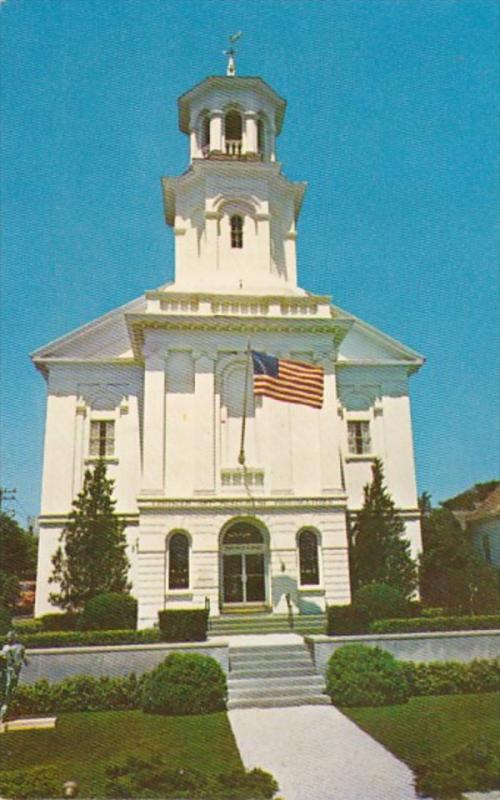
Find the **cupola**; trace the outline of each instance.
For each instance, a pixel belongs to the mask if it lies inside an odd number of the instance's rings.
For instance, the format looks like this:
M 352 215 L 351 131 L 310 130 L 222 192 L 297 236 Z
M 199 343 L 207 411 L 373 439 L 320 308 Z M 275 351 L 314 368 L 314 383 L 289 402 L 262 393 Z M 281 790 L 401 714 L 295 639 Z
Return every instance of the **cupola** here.
M 190 160 L 199 159 L 253 161 L 275 161 L 275 138 L 281 132 L 286 103 L 265 81 L 258 77 L 219 76 L 207 78 L 178 99 L 180 130 L 190 136 Z

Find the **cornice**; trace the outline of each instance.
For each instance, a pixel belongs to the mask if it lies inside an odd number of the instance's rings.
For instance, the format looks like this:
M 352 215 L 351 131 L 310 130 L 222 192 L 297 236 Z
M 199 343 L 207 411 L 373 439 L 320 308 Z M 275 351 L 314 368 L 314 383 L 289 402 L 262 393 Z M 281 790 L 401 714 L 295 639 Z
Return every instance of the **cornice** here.
M 310 335 L 330 334 L 337 345 L 342 341 L 350 325 L 350 320 L 346 318 L 272 318 L 229 316 L 191 316 L 151 314 L 128 314 L 126 318 L 135 358 L 141 360 L 145 329 L 154 330 L 208 332 L 230 332 L 247 334 L 254 333 L 306 333 Z
M 40 514 L 37 519 L 40 526 L 44 528 L 60 528 L 64 526 L 68 523 L 70 518 L 68 513 L 55 513 L 51 514 Z M 117 513 L 117 517 L 128 525 L 139 525 L 139 512 L 127 512 L 125 513 Z
M 330 304 L 331 300 L 331 296 L 310 294 L 287 295 L 283 294 L 255 294 L 247 293 L 221 294 L 221 293 L 178 291 L 178 292 L 157 289 L 146 291 L 145 296 L 148 300 L 152 299 L 174 301 L 205 301 L 210 302 L 214 301 L 223 302 L 259 302 L 282 303 L 291 303 L 301 305 L 308 305 L 312 302 L 320 304 Z
M 297 511 L 302 511 L 340 509 L 345 510 L 347 505 L 347 496 L 340 490 L 338 493 L 330 496 L 296 497 L 285 496 L 248 498 L 248 496 L 240 497 L 175 498 L 139 496 L 138 505 L 141 511 L 167 511 L 171 512 L 180 511 L 189 511 L 198 512 L 202 511 L 225 512 L 229 510 L 239 511 L 244 510 L 248 512 L 249 508 L 254 512 L 258 510 Z

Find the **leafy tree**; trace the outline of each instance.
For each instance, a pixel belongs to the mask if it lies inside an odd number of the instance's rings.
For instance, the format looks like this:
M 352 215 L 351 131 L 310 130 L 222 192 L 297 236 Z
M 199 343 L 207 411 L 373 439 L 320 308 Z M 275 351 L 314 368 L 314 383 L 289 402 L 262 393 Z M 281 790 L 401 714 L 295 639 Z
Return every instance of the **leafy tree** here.
M 60 537 L 61 544 L 52 559 L 54 569 L 50 581 L 58 584 L 58 591 L 50 594 L 50 603 L 67 610 L 81 610 L 89 599 L 106 592 L 126 593 L 130 588 L 127 578 L 129 564 L 126 554 L 126 539 L 123 522 L 115 513 L 116 502 L 112 497 L 114 482 L 106 477 L 105 462 L 99 461 L 93 471 L 86 470 L 83 488 L 74 503 L 68 522 Z
M 499 581 L 500 572 L 484 562 L 476 552 L 468 534 L 463 530 L 451 511 L 444 505 L 440 508 L 432 508 L 430 496 L 424 493 L 420 499 L 420 505 L 422 516 L 422 537 L 423 551 L 419 560 L 420 588 L 422 599 L 426 605 L 441 607 L 453 612 L 464 613 L 478 613 L 495 610 L 500 606 Z
M 404 538 L 405 526 L 385 486 L 381 460 L 375 459 L 373 466 L 373 481 L 364 487 L 364 502 L 363 507 L 357 516 L 351 531 L 351 565 L 354 595 L 360 587 L 374 582 L 387 584 L 400 590 L 406 597 L 410 596 L 416 587 L 417 581 L 416 563 L 411 558 L 410 543 Z
M 20 580 L 34 578 L 36 573 L 37 540 L 33 535 L 28 533 L 8 514 L 0 512 L 0 606 L 14 610 L 20 595 Z

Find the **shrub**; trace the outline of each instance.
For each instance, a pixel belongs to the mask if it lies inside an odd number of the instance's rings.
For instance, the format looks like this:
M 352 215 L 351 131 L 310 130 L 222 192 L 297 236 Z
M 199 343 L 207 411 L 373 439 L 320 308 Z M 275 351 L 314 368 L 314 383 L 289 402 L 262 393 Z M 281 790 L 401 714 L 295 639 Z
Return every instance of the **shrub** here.
M 349 644 L 339 648 L 329 659 L 327 671 L 327 692 L 335 705 L 346 706 L 375 706 L 402 703 L 406 702 L 410 695 L 409 681 L 404 667 L 389 653 L 377 647 L 368 647 L 358 644 Z
M 12 700 L 10 711 L 11 715 L 47 715 L 66 712 L 111 710 L 128 710 L 140 707 L 140 690 L 141 680 L 133 674 L 126 677 L 104 677 L 96 678 L 84 675 L 70 677 L 53 685 L 42 679 L 31 685 L 19 684 Z
M 15 621 L 14 626 L 15 631 L 17 632 L 19 636 L 28 635 L 36 633 L 39 633 L 43 631 L 42 624 L 40 619 L 26 619 L 24 620 L 19 620 Z
M 217 661 L 207 656 L 192 654 L 172 653 L 157 667 L 144 677 L 142 688 L 142 707 L 145 712 L 179 715 L 207 713 L 224 709 L 227 693 L 226 679 L 223 671 Z
M 469 616 L 427 617 L 400 619 L 387 619 L 374 621 L 370 625 L 370 632 L 383 634 L 442 631 L 479 630 L 496 629 L 500 628 L 500 615 Z
M 107 778 L 105 790 L 107 797 L 189 798 L 195 800 L 199 798 L 215 800 L 270 800 L 278 789 L 277 783 L 270 774 L 258 769 L 246 772 L 242 769 L 235 772 L 208 776 L 193 769 L 174 769 L 158 755 L 147 757 L 129 757 L 124 761 L 108 765 L 106 772 Z
M 396 588 L 384 583 L 371 583 L 360 588 L 356 593 L 353 600 L 353 607 L 360 615 L 366 617 L 369 622 L 389 617 L 393 618 L 408 617 L 408 602 L 403 592 Z
M 367 633 L 369 625 L 368 619 L 364 613 L 350 605 L 341 605 L 337 606 L 329 606 L 327 609 L 327 635 L 358 635 Z
M 171 642 L 192 641 L 202 641 L 206 640 L 208 624 L 208 610 L 204 609 L 174 609 L 170 610 L 164 610 L 159 612 L 159 626 L 162 640 Z
M 81 625 L 83 629 L 92 630 L 114 630 L 135 629 L 137 625 L 137 600 L 129 595 L 114 593 L 103 593 L 91 598 L 86 604 L 82 616 Z
M 74 631 L 79 629 L 81 614 L 74 612 L 68 612 L 62 613 L 51 613 L 43 615 L 39 619 L 42 631 Z
M 0 793 L 2 797 L 11 798 L 18 800 L 37 800 L 41 798 L 60 798 L 62 793 L 62 786 L 56 770 L 52 767 L 39 767 L 25 768 L 17 770 L 3 771 L 0 775 Z
M 410 684 L 412 695 L 431 695 L 493 692 L 500 691 L 500 658 L 490 660 L 474 660 L 468 663 L 458 662 L 442 662 L 416 663 L 408 662 L 404 664 Z
M 156 643 L 161 641 L 159 631 L 155 629 L 145 629 L 138 631 L 134 630 L 88 631 L 74 631 L 44 632 L 24 635 L 20 637 L 25 647 L 34 649 L 39 648 L 71 647 L 76 646 L 88 646 Z
M 420 796 L 431 796 L 437 800 L 450 800 L 461 796 L 462 792 L 471 790 L 484 792 L 498 788 L 500 771 L 500 756 L 497 750 L 492 750 L 490 743 L 479 741 L 474 746 L 468 745 L 452 753 L 416 766 L 414 770 L 416 775 L 416 789 Z
M 0 635 L 4 635 L 9 632 L 11 627 L 12 617 L 12 611 L 6 607 L 0 606 Z

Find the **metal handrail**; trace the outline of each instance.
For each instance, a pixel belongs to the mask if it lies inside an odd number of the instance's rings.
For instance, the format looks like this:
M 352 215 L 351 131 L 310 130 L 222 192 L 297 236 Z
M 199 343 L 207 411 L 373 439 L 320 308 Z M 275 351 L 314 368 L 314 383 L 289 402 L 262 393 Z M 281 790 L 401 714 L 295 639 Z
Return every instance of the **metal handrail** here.
M 291 630 L 295 629 L 294 628 L 294 614 L 293 605 L 291 601 L 291 594 L 287 592 L 286 596 L 286 600 L 288 609 L 288 623 Z

